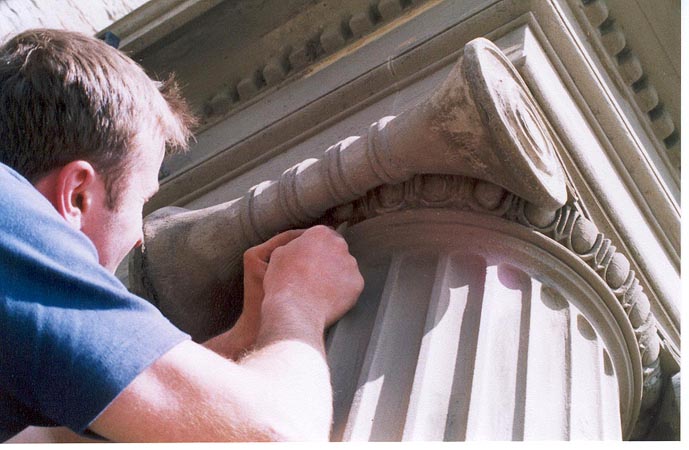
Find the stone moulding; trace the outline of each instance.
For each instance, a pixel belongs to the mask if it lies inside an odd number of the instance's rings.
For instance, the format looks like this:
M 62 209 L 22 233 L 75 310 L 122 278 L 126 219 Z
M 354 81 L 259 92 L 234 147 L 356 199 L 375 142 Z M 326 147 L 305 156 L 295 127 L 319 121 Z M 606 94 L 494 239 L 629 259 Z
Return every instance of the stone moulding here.
M 232 321 L 219 319 L 212 312 L 227 301 L 239 305 L 239 297 L 223 301 L 227 285 L 240 279 L 236 266 L 245 250 L 284 230 L 313 223 L 331 209 L 354 200 L 377 186 L 402 182 L 417 174 L 443 174 L 468 176 L 497 184 L 541 207 L 553 210 L 564 204 L 567 194 L 562 170 L 555 149 L 555 141 L 548 125 L 519 75 L 500 50 L 487 40 L 480 38 L 467 44 L 463 55 L 446 80 L 429 99 L 396 117 L 385 117 L 372 125 L 367 135 L 345 139 L 327 149 L 323 158 L 307 160 L 285 171 L 280 180 L 260 183 L 241 198 L 203 210 L 182 212 L 178 209 L 162 209 L 149 216 L 144 226 L 145 244 L 143 253 L 135 253 L 131 266 L 132 289 L 153 301 L 164 311 L 170 307 L 170 316 L 195 337 L 207 336 L 228 326 Z M 195 267 L 182 277 L 178 270 L 182 260 Z M 214 238 L 219 230 L 224 230 L 227 239 L 219 240 Z M 194 311 L 180 311 L 191 307 L 190 299 L 198 300 Z M 177 259 L 167 258 L 173 248 Z
M 374 217 L 396 211 L 425 208 L 434 208 L 466 210 L 502 217 L 533 229 L 559 243 L 574 253 L 597 273 L 611 290 L 626 313 L 635 331 L 648 381 L 655 372 L 660 350 L 660 343 L 649 301 L 627 259 L 578 209 L 575 203 L 571 202 L 554 211 L 537 207 L 496 185 L 484 181 L 458 176 L 438 175 L 417 175 L 410 180 L 393 186 L 384 185 L 371 191 L 364 197 L 350 204 L 336 208 L 333 214 L 336 222 L 347 222 L 351 225 Z
M 419 0 L 412 2 L 405 0 L 377 0 L 369 3 L 367 8 L 356 9 L 350 14 L 348 19 L 325 24 L 315 37 L 308 39 L 304 38 L 303 42 L 284 48 L 281 56 L 272 58 L 259 65 L 249 76 L 239 77 L 239 81 L 233 83 L 211 96 L 201 107 L 202 128 L 209 127 L 241 105 L 249 101 L 268 88 L 275 86 L 297 73 L 299 73 L 339 50 L 349 43 L 358 40 L 371 33 L 378 27 L 395 19 L 407 11 L 426 2 Z M 335 10 L 331 13 L 336 17 L 340 12 Z
M 200 341 L 230 327 L 241 307 L 241 257 L 244 251 L 283 230 L 322 222 L 327 216 L 336 221 L 354 221 L 398 208 L 465 208 L 510 219 L 545 235 L 575 253 L 597 273 L 617 297 L 635 331 L 644 370 L 644 405 L 655 403 L 661 374 L 658 362 L 659 342 L 650 305 L 627 261 L 572 204 L 565 205 L 567 198 L 564 175 L 556 152 L 556 138 L 518 73 L 497 47 L 481 37 L 467 44 L 463 55 L 446 80 L 429 99 L 397 117 L 386 117 L 371 125 L 367 135 L 350 137 L 328 148 L 321 159 L 309 159 L 285 171 L 279 180 L 260 183 L 239 199 L 197 211 L 187 211 L 180 208 L 165 208 L 149 216 L 144 225 L 144 246 L 130 261 L 130 282 L 132 290 L 155 303 L 171 321 Z M 422 189 L 414 204 L 405 204 L 405 190 Z M 371 196 L 377 198 L 377 205 L 360 203 Z
M 576 203 L 571 202 L 554 211 L 541 208 L 524 200 L 496 185 L 484 181 L 455 176 L 417 175 L 410 180 L 393 186 L 385 185 L 369 192 L 365 197 L 336 209 L 333 214 L 337 221 L 346 221 L 353 224 L 389 213 L 406 210 L 433 208 L 463 210 L 500 217 L 527 227 L 557 242 L 573 253 L 599 276 L 621 305 L 634 331 L 643 368 L 643 392 L 641 408 L 642 412 L 655 405 L 661 392 L 662 378 L 660 363 L 660 341 L 650 303 L 627 259 L 578 209 Z
M 660 356 L 661 344 L 649 299 L 643 291 L 634 271 L 630 269 L 629 260 L 612 245 L 610 240 L 600 233 L 594 224 L 583 216 L 574 205 L 566 205 L 553 215 L 538 210 L 523 202 L 512 219 L 522 224 L 530 227 L 565 246 L 595 271 L 611 290 L 624 310 L 633 328 L 642 360 L 643 380 L 642 401 L 640 407 L 641 416 L 657 404 L 662 390 L 662 372 L 660 364 Z
M 644 155 L 655 154 L 651 149 L 656 147 L 651 137 L 642 133 L 644 140 L 635 142 L 626 139 L 625 117 L 635 121 L 638 130 L 645 128 L 628 110 L 623 115 L 606 110 L 603 85 L 581 76 L 577 68 L 586 66 L 565 48 L 556 46 L 551 32 L 549 40 L 542 39 L 537 24 L 531 24 L 519 31 L 520 35 L 512 33 L 499 40 L 502 49 L 511 46 L 520 50 L 510 55 L 549 118 L 566 151 L 560 153 L 572 179 L 572 183 L 585 208 L 590 208 L 591 218 L 609 238 L 625 248 L 624 253 L 633 260 L 639 271 L 637 275 L 652 303 L 659 329 L 672 347 L 677 348 L 679 341 L 679 314 L 676 304 L 679 290 L 678 255 L 680 236 L 680 216 L 674 200 L 679 194 L 672 185 L 671 174 L 660 160 L 646 160 Z M 556 62 L 555 53 L 566 65 L 551 66 L 557 70 L 552 73 L 549 61 Z M 623 101 L 624 96 L 618 92 L 616 101 Z M 593 133 L 583 132 L 591 125 Z M 544 25 L 543 17 L 539 17 L 539 24 Z M 644 231 L 646 222 L 652 226 Z M 540 56 L 539 47 L 544 53 Z
M 633 327 L 606 282 L 576 254 L 548 236 L 497 213 L 508 203 L 512 212 L 518 212 L 521 201 L 507 193 L 492 214 L 460 206 L 412 207 L 415 201 L 411 181 L 400 187 L 405 194 L 401 210 L 393 210 L 389 202 L 385 213 L 362 220 L 344 232 L 367 277 L 367 289 L 355 310 L 328 333 L 329 355 L 338 397 L 336 427 L 348 424 L 341 439 L 396 439 L 396 428 L 387 427 L 390 433 L 367 434 L 371 417 L 378 424 L 404 416 L 404 405 L 412 389 L 397 386 L 395 379 L 404 385 L 412 366 L 416 367 L 414 378 L 426 386 L 416 399 L 427 406 L 420 409 L 410 406 L 428 427 L 404 430 L 404 439 L 542 439 L 617 439 L 630 436 L 640 407 L 642 392 L 642 364 Z M 614 437 L 615 418 L 608 416 L 607 425 L 596 423 L 596 401 L 589 403 L 583 416 L 592 419 L 588 426 L 579 420 L 583 398 L 617 402 L 606 395 L 592 395 L 575 378 L 593 380 L 595 370 L 587 371 L 586 364 L 569 365 L 551 353 L 574 348 L 576 339 L 561 338 L 550 325 L 523 317 L 529 306 L 483 337 L 489 339 L 492 358 L 488 366 L 505 368 L 504 377 L 483 371 L 487 356 L 476 353 L 476 342 L 467 327 L 485 327 L 497 315 L 504 320 L 513 311 L 509 292 L 491 288 L 485 291 L 468 280 L 490 279 L 491 271 L 507 266 L 513 267 L 570 304 L 575 306 L 604 339 L 619 384 L 618 437 Z M 520 417 L 520 411 L 534 411 L 533 404 L 524 410 L 516 400 L 512 416 L 503 414 L 512 399 L 532 390 L 528 386 L 561 386 L 562 406 L 552 417 L 569 417 L 571 427 L 557 428 L 565 424 L 549 417 L 535 423 L 533 414 Z M 517 358 L 525 363 L 527 354 L 529 368 L 525 371 L 531 380 L 517 382 L 523 389 L 505 391 L 503 381 L 510 378 L 510 362 Z M 467 278 L 433 263 L 433 258 L 445 259 L 442 255 L 453 255 L 455 270 L 468 270 L 475 274 Z M 504 334 L 511 335 L 516 327 L 521 329 L 519 341 L 540 341 L 538 348 L 527 346 L 516 352 L 513 341 L 504 341 Z M 418 352 L 405 335 L 415 335 L 417 341 L 436 340 L 433 354 Z M 540 411 L 549 410 L 558 395 L 542 393 Z M 429 424 L 427 417 L 445 410 L 455 419 L 436 418 Z M 467 425 L 466 407 L 483 412 Z M 419 205 L 429 199 L 428 187 L 416 192 Z M 552 370 L 538 383 L 536 372 L 552 363 Z M 469 386 L 459 401 L 451 386 Z M 411 303 L 417 306 L 400 321 L 399 314 Z M 573 377 L 569 385 L 558 382 L 564 372 Z M 372 365 L 358 362 L 365 350 L 366 360 L 377 361 Z M 402 275 L 395 266 L 404 260 L 407 267 Z M 496 402 L 492 392 L 500 392 L 505 402 Z M 454 372 L 454 376 L 441 375 L 441 367 Z M 406 341 L 406 345 L 391 344 L 390 339 Z M 483 389 L 473 389 L 478 376 Z M 433 288 L 419 288 L 434 279 Z M 387 390 L 373 406 L 380 389 Z M 350 421 L 358 431 L 347 433 Z M 466 186 L 474 180 L 457 180 Z M 469 191 L 468 196 L 484 195 Z M 475 257 L 482 260 L 477 269 Z M 525 339 L 523 329 L 531 330 Z M 422 331 L 417 325 L 426 322 Z M 517 284 L 507 283 L 513 290 Z
M 679 172 L 681 171 L 679 156 L 680 138 L 679 130 L 670 114 L 664 106 L 655 87 L 650 83 L 639 58 L 630 47 L 627 42 L 624 32 L 617 27 L 608 7 L 604 0 L 582 0 L 585 16 L 591 27 L 596 30 L 600 44 L 611 58 L 624 82 L 632 93 L 634 101 L 640 110 L 646 117 L 654 134 L 664 145 L 671 166 Z

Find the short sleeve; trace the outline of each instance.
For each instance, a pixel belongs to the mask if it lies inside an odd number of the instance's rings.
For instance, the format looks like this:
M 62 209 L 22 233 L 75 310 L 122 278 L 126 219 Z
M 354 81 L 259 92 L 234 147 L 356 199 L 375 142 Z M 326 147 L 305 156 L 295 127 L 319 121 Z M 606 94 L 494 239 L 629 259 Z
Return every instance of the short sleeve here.
M 84 234 L 69 227 L 42 195 L 27 182 L 5 168 L 0 166 L 0 321 L 0 416 L 8 413 L 8 404 L 14 416 L 3 419 L 8 423 L 49 424 L 66 426 L 81 433 L 135 377 L 175 345 L 190 337 L 174 326 L 150 303 L 130 293 L 119 280 L 99 265 L 96 249 Z

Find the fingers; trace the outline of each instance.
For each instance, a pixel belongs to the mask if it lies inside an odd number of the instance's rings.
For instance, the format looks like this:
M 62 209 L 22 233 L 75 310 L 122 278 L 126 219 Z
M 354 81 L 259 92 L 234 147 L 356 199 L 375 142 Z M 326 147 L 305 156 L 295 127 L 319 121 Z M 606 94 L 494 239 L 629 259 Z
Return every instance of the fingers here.
M 268 262 L 273 251 L 277 248 L 285 245 L 303 234 L 307 230 L 301 229 L 294 230 L 289 230 L 279 234 L 259 245 L 251 248 L 244 253 L 244 261 L 246 265 L 249 260 L 258 260 L 266 263 Z
M 317 225 L 307 229 L 303 233 L 311 236 L 315 236 L 317 240 L 318 239 L 327 240 L 334 239 L 342 244 L 347 247 L 346 242 L 340 233 L 333 228 L 328 226 L 322 225 Z
M 266 297 L 279 302 L 281 298 L 290 300 L 287 307 L 299 309 L 299 314 L 306 314 L 325 324 L 331 324 L 337 320 L 353 306 L 362 290 L 364 281 L 355 258 L 348 252 L 348 244 L 342 236 L 330 227 L 316 226 L 307 230 L 298 238 L 274 250 L 265 274 L 264 287 Z

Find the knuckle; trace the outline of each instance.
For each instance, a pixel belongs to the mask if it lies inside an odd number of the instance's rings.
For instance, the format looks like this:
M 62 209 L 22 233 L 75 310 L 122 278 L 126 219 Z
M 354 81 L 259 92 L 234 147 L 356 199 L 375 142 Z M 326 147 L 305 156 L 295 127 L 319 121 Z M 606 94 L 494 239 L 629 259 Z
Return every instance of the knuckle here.
M 322 242 L 327 242 L 332 239 L 333 235 L 332 234 L 332 230 L 322 225 L 318 225 L 313 227 L 309 230 L 312 237 Z
M 361 272 L 356 264 L 354 264 L 353 268 L 352 266 L 352 271 L 354 275 L 355 280 L 357 280 L 357 282 L 363 282 L 363 276 Z
M 254 247 L 252 247 L 244 252 L 243 255 L 243 259 L 245 263 L 254 259 L 256 259 L 256 251 Z
M 275 258 L 280 258 L 285 252 L 286 251 L 286 247 L 285 246 L 281 246 L 274 249 L 271 254 L 271 260 Z
M 310 228 L 311 233 L 318 233 L 327 234 L 331 231 L 327 226 L 318 224 Z

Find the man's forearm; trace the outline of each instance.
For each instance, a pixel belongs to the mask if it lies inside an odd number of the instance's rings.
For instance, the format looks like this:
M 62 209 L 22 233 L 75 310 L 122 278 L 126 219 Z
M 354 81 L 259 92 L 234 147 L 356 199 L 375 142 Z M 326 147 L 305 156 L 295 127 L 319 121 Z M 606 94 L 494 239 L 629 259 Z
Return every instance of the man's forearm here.
M 226 357 L 237 360 L 239 365 L 251 372 L 249 376 L 262 385 L 268 387 L 264 392 L 264 399 L 269 403 L 261 407 L 265 415 L 269 410 L 269 416 L 263 418 L 272 426 L 270 439 L 283 440 L 328 440 L 332 417 L 332 395 L 329 370 L 326 359 L 322 323 L 294 308 L 294 303 L 282 309 L 278 302 L 268 301 L 263 313 L 260 330 L 256 333 L 246 332 L 243 323 L 238 323 L 233 329 L 209 341 L 205 346 Z M 247 352 L 243 343 L 250 340 L 254 350 Z
M 328 440 L 332 415 L 332 395 L 327 364 L 321 352 L 301 341 L 276 341 L 250 354 L 236 364 L 187 340 L 174 348 L 135 379 L 98 418 L 91 426 L 92 430 L 115 441 L 155 442 L 202 441 Z
M 265 391 L 266 397 L 272 404 L 264 409 L 271 411 L 272 417 L 264 417 L 273 426 L 271 439 L 284 440 L 328 440 L 332 417 L 332 393 L 323 337 L 324 324 L 322 319 L 316 318 L 301 306 L 298 299 L 284 297 L 279 299 L 272 298 L 265 302 L 262 309 L 260 327 L 255 323 L 250 323 L 243 315 L 232 329 L 206 342 L 204 346 L 227 358 L 237 361 L 239 365 L 251 372 L 255 381 L 272 388 Z
M 281 395 L 279 405 L 286 408 L 280 417 L 290 419 L 278 433 L 290 439 L 293 435 L 296 439 L 328 440 L 332 419 L 332 391 L 325 351 L 323 318 L 314 315 L 300 303 L 300 299 L 285 295 L 280 298 L 269 298 L 263 303 L 261 324 L 256 341 L 256 351 L 243 358 L 240 363 L 243 367 L 263 373 L 273 373 L 280 378 L 280 383 L 289 386 Z M 277 380 L 265 380 L 269 385 Z M 288 411 L 300 411 L 295 415 Z
M 204 342 L 203 346 L 213 351 L 226 358 L 236 361 L 255 348 L 259 325 L 243 319 L 244 316 L 240 316 L 240 318 L 234 326 L 229 330 Z
M 328 440 L 332 421 L 332 392 L 329 369 L 323 352 L 311 345 L 299 340 L 280 340 L 272 343 L 246 356 L 240 363 L 243 367 L 261 374 L 272 374 L 265 382 L 273 387 L 271 392 L 278 395 L 272 398 L 273 423 L 278 424 L 276 431 L 277 439 L 296 440 Z
M 343 238 L 333 231 L 322 226 L 311 228 L 294 236 L 281 234 L 255 249 L 254 259 L 266 266 L 265 275 L 256 277 L 249 304 L 257 320 L 238 323 L 238 328 L 208 342 L 214 352 L 188 341 L 177 345 L 136 378 L 94 422 L 93 430 L 116 440 L 175 441 L 328 440 L 332 418 L 332 393 L 323 337 L 325 327 L 337 320 L 353 306 L 363 287 L 363 280 Z M 251 324 L 257 330 L 255 350 L 235 362 L 217 353 L 232 357 L 242 350 L 252 332 Z

